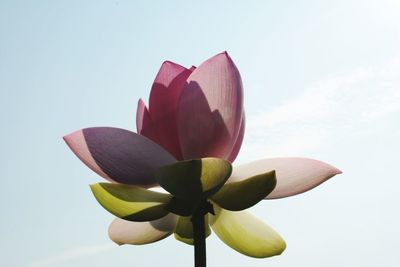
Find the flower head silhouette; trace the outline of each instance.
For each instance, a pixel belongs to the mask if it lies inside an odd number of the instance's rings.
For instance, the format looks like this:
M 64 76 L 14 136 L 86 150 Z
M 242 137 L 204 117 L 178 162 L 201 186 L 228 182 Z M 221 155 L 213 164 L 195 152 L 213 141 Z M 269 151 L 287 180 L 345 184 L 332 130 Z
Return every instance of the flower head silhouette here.
M 245 130 L 242 81 L 238 70 L 229 55 L 225 52 L 208 59 L 197 68 L 189 69 L 168 61 L 163 63 L 153 83 L 147 108 L 143 101 L 139 100 L 136 117 L 137 133 L 117 128 L 104 127 L 86 128 L 65 136 L 65 141 L 75 154 L 91 169 L 110 182 L 90 185 L 95 197 L 104 208 L 118 217 L 109 227 L 109 237 L 118 244 L 148 244 L 162 239 L 173 233 L 176 239 L 189 244 L 194 244 L 211 233 L 210 226 L 220 239 L 233 249 L 248 256 L 262 258 L 281 254 L 286 246 L 284 240 L 271 228 L 245 210 L 264 199 L 281 198 L 295 195 L 311 189 L 337 174 L 342 173 L 337 168 L 317 160 L 302 158 L 278 158 L 262 159 L 232 168 L 231 164 L 239 153 Z M 155 186 L 162 186 L 168 193 L 156 192 L 148 189 Z

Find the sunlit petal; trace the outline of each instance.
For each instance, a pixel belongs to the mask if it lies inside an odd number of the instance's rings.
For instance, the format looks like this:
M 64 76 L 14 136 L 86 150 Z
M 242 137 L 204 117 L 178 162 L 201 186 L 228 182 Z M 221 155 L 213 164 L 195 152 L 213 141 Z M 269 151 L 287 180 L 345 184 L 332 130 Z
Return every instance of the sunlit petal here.
M 248 256 L 258 258 L 265 258 L 281 254 L 285 250 L 286 246 L 285 242 L 278 233 L 276 233 L 273 229 L 251 214 L 246 211 L 242 211 L 234 212 L 225 210 L 221 208 L 215 207 L 215 216 L 209 214 L 211 227 L 220 239 L 226 244 L 237 251 Z
M 185 85 L 187 79 L 192 72 L 191 70 L 169 61 L 165 61 L 162 65 L 156 77 L 151 90 L 149 101 L 149 115 L 152 123 L 144 124 L 140 133 L 151 139 L 160 145 L 178 159 L 182 159 L 182 155 L 178 139 L 176 115 L 178 100 L 182 90 Z
M 315 187 L 334 176 L 341 173 L 340 170 L 326 163 L 317 160 L 305 158 L 271 158 L 254 161 L 234 168 L 233 172 L 227 183 L 246 179 L 248 177 L 275 170 L 276 174 L 277 184 L 275 188 L 266 198 L 281 198 L 290 196 L 305 192 Z
M 166 204 L 170 201 L 171 195 L 156 192 L 139 187 L 112 183 L 97 183 L 90 186 L 94 195 L 97 200 L 107 211 L 120 218 L 131 221 L 151 221 L 163 217 L 169 213 L 165 208 Z

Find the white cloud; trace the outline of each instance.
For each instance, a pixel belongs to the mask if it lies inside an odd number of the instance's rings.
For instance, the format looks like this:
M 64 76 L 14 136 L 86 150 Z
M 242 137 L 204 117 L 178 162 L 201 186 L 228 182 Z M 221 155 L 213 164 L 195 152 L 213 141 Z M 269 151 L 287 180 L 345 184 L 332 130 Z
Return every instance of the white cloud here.
M 62 263 L 73 260 L 83 257 L 92 255 L 106 251 L 116 247 L 114 243 L 106 243 L 104 244 L 98 244 L 82 246 L 75 247 L 43 259 L 37 260 L 26 265 L 26 267 L 39 267 L 58 266 Z
M 314 83 L 299 95 L 280 104 L 267 111 L 249 116 L 246 132 L 246 138 L 243 149 L 244 154 L 239 158 L 255 158 L 268 156 L 305 155 L 312 152 L 323 144 L 331 142 L 333 138 L 345 138 L 369 134 L 376 131 L 373 124 L 381 121 L 388 116 L 394 113 L 399 114 L 400 108 L 400 57 L 385 65 L 361 68 L 350 73 L 332 76 Z

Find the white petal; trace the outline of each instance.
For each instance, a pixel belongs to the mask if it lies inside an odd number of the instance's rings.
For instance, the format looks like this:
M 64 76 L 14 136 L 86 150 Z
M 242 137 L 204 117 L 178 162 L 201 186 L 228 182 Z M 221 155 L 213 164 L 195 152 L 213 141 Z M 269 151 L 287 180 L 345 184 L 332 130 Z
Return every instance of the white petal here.
M 174 214 L 170 214 L 160 219 L 148 222 L 132 222 L 117 218 L 113 221 L 109 227 L 108 233 L 111 240 L 120 245 L 126 244 L 139 245 L 151 243 L 155 242 L 167 237 L 172 233 L 176 223 L 177 218 Z
M 326 163 L 317 160 L 305 158 L 291 158 L 273 158 L 254 161 L 234 168 L 232 175 L 226 183 L 243 180 L 256 175 L 274 170 L 276 171 L 277 184 L 275 188 L 267 197 L 269 199 L 286 197 L 302 193 L 315 187 L 337 174 L 343 173 L 340 170 Z

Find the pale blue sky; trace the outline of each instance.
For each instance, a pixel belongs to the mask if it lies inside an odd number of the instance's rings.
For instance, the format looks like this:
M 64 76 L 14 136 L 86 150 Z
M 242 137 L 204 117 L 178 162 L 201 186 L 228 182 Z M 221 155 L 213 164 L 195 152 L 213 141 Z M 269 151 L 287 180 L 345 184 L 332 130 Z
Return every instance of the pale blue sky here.
M 134 130 L 136 105 L 139 96 L 147 100 L 152 81 L 162 61 L 171 60 L 187 66 L 196 65 L 217 53 L 227 50 L 240 70 L 245 88 L 245 106 L 249 123 L 238 163 L 263 157 L 286 156 L 307 156 L 328 162 L 343 170 L 344 174 L 305 194 L 286 199 L 261 202 L 252 211 L 283 235 L 289 246 L 281 257 L 259 260 L 248 258 L 228 248 L 214 235 L 207 240 L 209 266 L 226 266 L 389 267 L 399 266 L 398 251 L 400 244 L 400 218 L 396 211 L 400 202 L 399 162 L 400 136 L 400 2 L 396 0 L 372 1 L 209 1 L 65 1 L 11 1 L 0 0 L 0 75 L 1 161 L 0 176 L 2 183 L 0 233 L 1 266 L 9 267 L 166 266 L 192 266 L 192 248 L 170 238 L 148 246 L 116 246 L 107 238 L 107 228 L 113 217 L 100 207 L 90 193 L 88 184 L 102 180 L 78 160 L 62 141 L 62 136 L 80 128 L 92 126 L 114 126 Z

